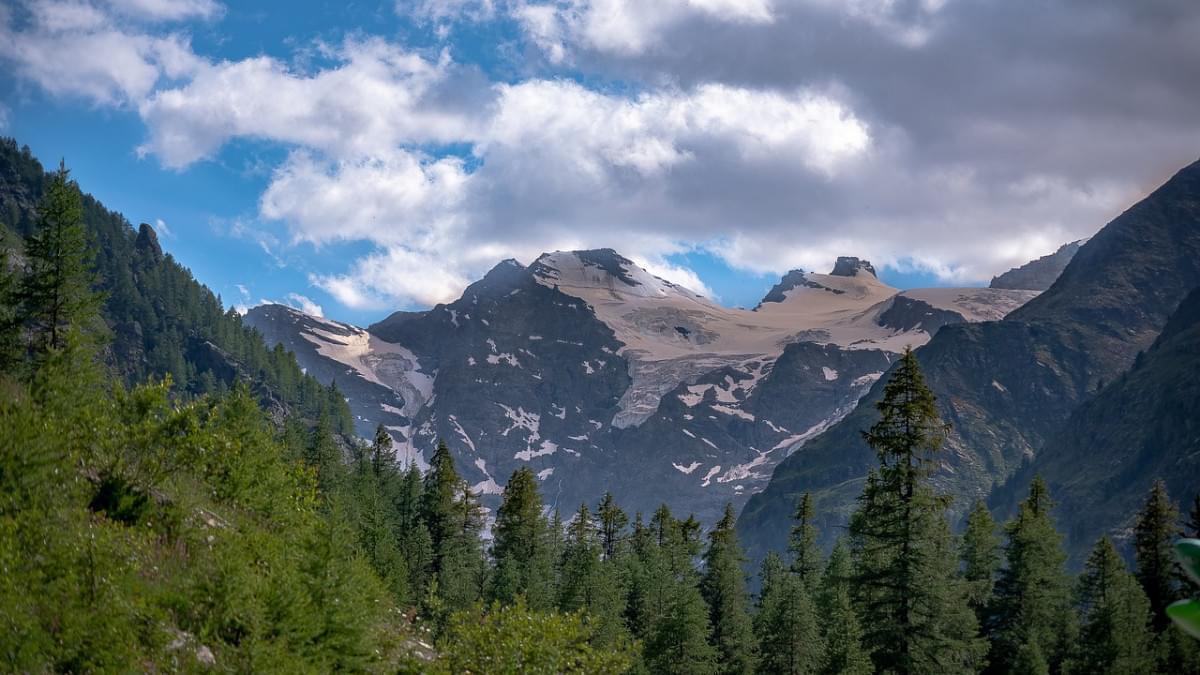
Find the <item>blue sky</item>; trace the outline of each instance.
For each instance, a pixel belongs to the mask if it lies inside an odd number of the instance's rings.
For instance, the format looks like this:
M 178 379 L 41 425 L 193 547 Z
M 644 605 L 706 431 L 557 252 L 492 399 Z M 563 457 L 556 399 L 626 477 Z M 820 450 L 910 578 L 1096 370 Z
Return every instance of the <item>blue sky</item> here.
M 49 166 L 64 156 L 83 187 L 132 221 L 160 225 L 164 247 L 232 305 L 284 301 L 358 324 L 448 299 L 504 257 L 529 261 L 541 250 L 611 246 L 665 277 L 711 294 L 725 304 L 752 306 L 788 268 L 827 271 L 838 254 L 871 258 L 885 281 L 900 287 L 985 284 L 990 276 L 1090 233 L 1200 152 L 1199 103 L 1188 73 L 1161 68 L 1161 63 L 1200 63 L 1200 50 L 1186 29 L 1200 14 L 1188 4 L 1151 2 L 1141 13 L 1107 1 L 1066 12 L 1050 6 L 1016 13 L 1004 3 L 945 1 L 830 3 L 823 0 L 660 0 L 410 0 L 393 4 L 221 3 L 214 0 L 21 0 L 0 10 L 0 132 L 28 145 Z M 1151 94 L 1113 99 L 1122 88 Z

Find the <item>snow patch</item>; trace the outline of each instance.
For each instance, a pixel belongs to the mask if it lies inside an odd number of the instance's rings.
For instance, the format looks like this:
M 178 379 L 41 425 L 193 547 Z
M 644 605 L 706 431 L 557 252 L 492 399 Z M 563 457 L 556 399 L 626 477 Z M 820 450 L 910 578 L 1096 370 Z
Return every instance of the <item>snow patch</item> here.
M 701 462 L 693 462 L 687 466 L 683 466 L 677 463 L 672 463 L 672 466 L 677 470 L 686 475 L 690 475 L 696 469 L 701 466 Z

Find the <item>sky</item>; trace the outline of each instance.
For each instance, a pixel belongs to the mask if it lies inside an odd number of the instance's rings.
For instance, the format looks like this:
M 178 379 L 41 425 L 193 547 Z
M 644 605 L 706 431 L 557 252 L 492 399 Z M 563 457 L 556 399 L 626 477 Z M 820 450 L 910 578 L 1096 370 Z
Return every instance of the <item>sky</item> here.
M 133 222 L 154 224 L 166 249 L 233 307 L 276 301 L 357 324 L 455 299 L 466 285 L 509 256 L 528 264 L 542 251 L 612 247 L 653 272 L 731 305 L 751 306 L 789 268 L 827 272 L 839 254 L 869 258 L 893 286 L 983 285 L 994 275 L 1089 235 L 1200 154 L 1200 2 L 1179 0 L 403 0 L 392 3 L 220 2 L 216 0 L 12 0 L 0 3 L 0 134 L 16 137 L 49 166 L 64 158 L 83 187 Z

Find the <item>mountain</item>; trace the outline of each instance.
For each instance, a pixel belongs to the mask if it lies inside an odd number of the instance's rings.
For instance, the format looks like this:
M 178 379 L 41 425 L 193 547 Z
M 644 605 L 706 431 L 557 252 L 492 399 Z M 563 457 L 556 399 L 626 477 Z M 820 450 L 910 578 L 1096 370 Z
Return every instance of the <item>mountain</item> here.
M 1044 290 L 1048 289 L 1060 275 L 1087 239 L 1065 244 L 1053 253 L 1036 259 L 993 278 L 989 286 L 990 288 Z
M 1000 513 L 1012 512 L 1033 476 L 1042 475 L 1054 493 L 1059 518 L 1070 525 L 1066 532 L 1066 545 L 1074 563 L 1081 564 L 1091 546 L 1104 533 L 1119 541 L 1128 541 L 1136 514 L 1155 479 L 1163 478 L 1176 501 L 1187 503 L 1200 485 L 1200 288 L 1196 288 L 1183 300 L 1151 347 L 1136 358 L 1134 366 L 1077 409 L 1034 460 L 989 500 Z
M 934 479 L 940 488 L 958 496 L 957 509 L 1009 480 L 1022 465 L 1039 455 L 1077 407 L 1132 366 L 1138 353 L 1150 347 L 1183 297 L 1200 282 L 1200 165 L 1200 161 L 1183 169 L 1160 188 L 1111 222 L 1082 246 L 1052 287 L 999 321 L 944 326 L 917 354 L 944 419 L 953 425 Z M 814 494 L 826 538 L 836 535 L 847 520 L 874 456 L 859 434 L 876 420 L 873 405 L 881 396 L 882 385 L 876 385 L 852 413 L 779 464 L 766 490 L 750 499 L 739 518 L 739 531 L 753 557 L 761 557 L 769 549 L 783 550 L 795 500 L 806 491 Z
M 155 230 L 145 223 L 135 230 L 123 215 L 109 210 L 91 195 L 83 194 L 83 218 L 95 259 L 96 289 L 105 294 L 101 314 L 112 339 L 103 355 L 106 363 L 126 384 L 169 375 L 180 392 L 196 395 L 228 389 L 235 381 L 248 381 L 262 402 L 277 413 L 291 413 L 311 421 L 323 415 L 330 416 L 336 429 L 351 432 L 349 413 L 340 393 L 304 375 L 294 358 L 282 349 L 269 350 L 259 334 L 244 324 L 236 312 L 224 309 L 220 300 L 161 248 Z M 37 223 L 36 209 L 49 178 L 28 147 L 20 148 L 13 139 L 0 139 L 0 234 L 7 231 L 13 236 L 4 238 L 3 245 L 20 249 L 20 238 L 29 235 Z
M 360 434 L 367 435 L 380 422 L 393 434 L 403 457 L 422 463 L 440 438 L 445 440 L 484 503 L 493 506 L 504 482 L 517 467 L 529 465 L 542 481 L 543 492 L 562 508 L 596 500 L 607 488 L 629 509 L 649 512 L 665 499 L 676 510 L 715 520 L 728 500 L 738 505 L 765 485 L 773 467 L 794 448 L 844 415 L 906 345 L 920 345 L 945 325 L 1000 318 L 1033 297 L 1037 292 L 989 289 L 929 289 L 898 291 L 878 280 L 869 262 L 840 258 L 832 274 L 790 271 L 754 310 L 724 308 L 694 291 L 654 276 L 611 249 L 545 253 L 528 266 L 504 260 L 452 302 L 421 312 L 398 312 L 364 330 L 277 305 L 251 309 L 244 320 L 293 353 L 309 373 L 346 393 Z

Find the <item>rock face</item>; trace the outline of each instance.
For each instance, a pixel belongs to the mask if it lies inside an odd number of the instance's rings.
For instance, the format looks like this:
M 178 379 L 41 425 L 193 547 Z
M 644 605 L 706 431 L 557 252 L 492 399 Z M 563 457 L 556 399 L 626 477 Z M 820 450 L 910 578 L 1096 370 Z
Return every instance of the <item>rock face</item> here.
M 997 513 L 1012 513 L 1034 475 L 1044 476 L 1057 503 L 1057 516 L 1068 524 L 1065 543 L 1072 562 L 1081 565 L 1093 543 L 1106 533 L 1120 543 L 1128 543 L 1136 515 L 1155 479 L 1163 479 L 1180 508 L 1185 509 L 1200 488 L 1200 287 L 1185 298 L 1152 346 L 1136 359 L 1132 368 L 1102 389 L 1096 396 L 1074 410 L 1064 425 L 1047 441 L 1046 447 L 1003 488 L 989 498 Z
M 1049 461 L 1056 451 L 1049 443 L 1081 404 L 1132 366 L 1137 353 L 1151 346 L 1184 296 L 1200 283 L 1200 165 L 1197 161 L 1105 227 L 1081 248 L 1052 288 L 996 322 L 945 325 L 917 354 L 944 419 L 953 425 L 935 479 L 940 488 L 957 496 L 956 509 L 1006 483 L 1026 461 Z M 882 385 L 876 385 L 853 412 L 778 466 L 767 488 L 749 501 L 739 519 L 739 531 L 753 558 L 784 547 L 794 502 L 805 491 L 813 493 L 827 538 L 846 523 L 866 474 L 876 459 L 858 433 L 876 420 L 872 404 L 881 398 Z M 1062 523 L 1068 531 L 1075 523 Z M 1088 460 L 1107 462 L 1107 457 Z
M 869 263 L 848 258 L 839 263 L 845 275 L 790 272 L 755 311 L 725 308 L 690 290 L 654 276 L 610 249 L 546 253 L 528 266 L 504 260 L 454 302 L 421 312 L 398 312 L 365 330 L 278 306 L 255 307 L 245 318 L 271 343 L 283 343 L 318 380 L 335 382 L 348 399 L 363 437 L 382 422 L 396 440 L 401 458 L 424 463 L 439 438 L 446 441 L 473 487 L 494 508 L 502 485 L 516 468 L 529 465 L 539 477 L 548 502 L 568 510 L 611 489 L 626 508 L 648 512 L 663 502 L 708 521 L 717 518 L 728 500 L 738 505 L 766 484 L 776 463 L 848 412 L 905 346 L 923 344 L 944 325 L 1001 317 L 1037 294 L 1026 291 L 978 289 L 928 289 L 899 292 L 876 279 Z
M 1063 245 L 1055 252 L 1008 271 L 992 279 L 989 287 L 997 289 L 1019 289 L 1043 291 L 1049 288 L 1060 275 L 1086 240 L 1080 240 Z

